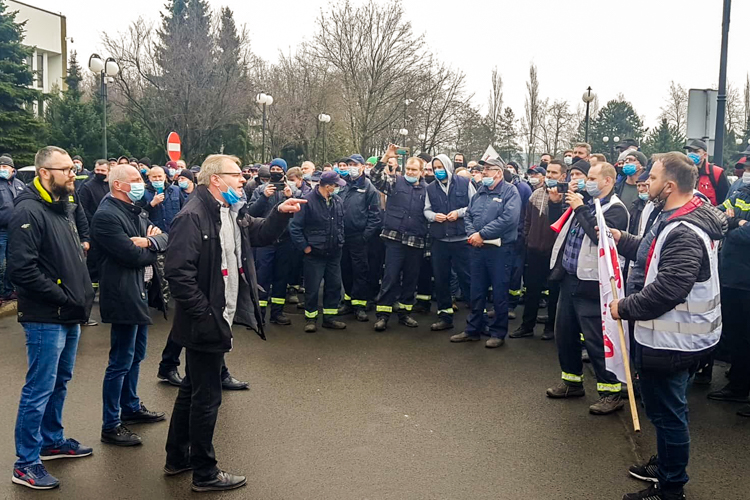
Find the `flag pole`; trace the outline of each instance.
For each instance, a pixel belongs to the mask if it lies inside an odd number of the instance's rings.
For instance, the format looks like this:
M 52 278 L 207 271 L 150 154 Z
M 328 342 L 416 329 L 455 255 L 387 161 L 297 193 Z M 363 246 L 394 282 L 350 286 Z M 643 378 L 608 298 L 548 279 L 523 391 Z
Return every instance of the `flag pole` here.
M 620 341 L 621 351 L 626 377 L 627 390 L 634 430 L 638 434 L 641 430 L 640 423 L 634 391 L 633 387 L 631 370 L 629 357 L 627 351 L 624 347 L 626 344 L 622 320 L 617 318 L 618 329 Z M 610 276 L 610 282 L 614 301 L 619 300 L 616 283 L 614 276 Z

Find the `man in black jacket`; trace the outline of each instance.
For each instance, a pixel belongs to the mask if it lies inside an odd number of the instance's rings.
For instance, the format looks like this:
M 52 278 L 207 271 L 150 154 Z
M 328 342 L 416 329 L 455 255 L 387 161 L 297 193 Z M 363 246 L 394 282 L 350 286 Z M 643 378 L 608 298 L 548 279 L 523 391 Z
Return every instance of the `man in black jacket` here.
M 103 384 L 103 422 L 101 436 L 102 442 L 120 446 L 141 445 L 141 438 L 124 425 L 164 421 L 165 413 L 148 411 L 136 394 L 140 363 L 146 356 L 148 326 L 151 322 L 149 303 L 166 311 L 162 293 L 162 282 L 156 267 L 157 253 L 165 251 L 168 239 L 148 218 L 145 212 L 135 204 L 143 195 L 145 187 L 139 172 L 128 163 L 112 168 L 109 174 L 110 194 L 103 199 L 92 220 L 92 236 L 100 255 L 100 310 L 103 323 L 111 323 L 111 347 Z
M 719 341 L 722 323 L 718 261 L 718 244 L 727 230 L 726 218 L 693 192 L 698 172 L 683 153 L 673 152 L 656 156 L 649 176 L 649 193 L 652 200 L 663 208 L 650 230 L 642 238 L 611 228 L 621 254 L 635 261 L 645 277 L 641 291 L 609 304 L 612 318 L 635 321 L 635 360 L 639 369 L 641 394 L 647 415 L 655 427 L 658 453 L 645 465 L 631 467 L 629 473 L 635 477 L 655 484 L 641 492 L 625 495 L 622 500 L 684 500 L 683 486 L 689 480 L 685 469 L 688 463 L 690 442 L 688 423 L 687 390 L 689 379 L 701 360 Z
M 45 147 L 38 152 L 35 158 L 37 178 L 18 196 L 10 225 L 8 274 L 18 290 L 18 318 L 25 330 L 29 370 L 22 390 L 15 433 L 17 461 L 14 466 L 12 482 L 36 489 L 50 489 L 59 486 L 59 481 L 47 473 L 40 460 L 88 456 L 93 450 L 63 436 L 62 409 L 75 362 L 81 322 L 87 319 L 92 306 L 94 294 L 84 260 L 84 251 L 76 229 L 75 204 L 69 201 L 74 191 L 75 173 L 70 156 L 61 148 Z
M 232 349 L 232 324 L 236 323 L 254 330 L 265 340 L 260 308 L 252 247 L 269 245 L 285 230 L 290 214 L 299 210 L 304 200 L 288 199 L 270 211 L 266 220 L 250 217 L 240 195 L 244 181 L 237 158 L 224 155 L 211 155 L 204 162 L 199 173 L 197 190 L 173 222 L 165 269 L 176 304 L 175 316 L 170 336 L 186 350 L 186 373 L 174 406 L 166 447 L 167 455 L 164 471 L 169 476 L 193 470 L 193 491 L 214 491 L 238 488 L 246 483 L 245 477 L 233 475 L 217 469 L 212 440 L 221 399 L 221 373 L 224 354 Z
M 14 201 L 17 197 L 24 189 L 25 185 L 21 180 L 16 177 L 16 171 L 13 160 L 8 156 L 0 156 L 0 268 L 2 268 L 6 260 L 8 237 L 8 228 L 14 208 Z M 6 271 L 1 280 L 2 286 L 0 290 L 0 298 L 4 300 L 12 298 L 13 288 Z
M 362 322 L 368 321 L 366 310 L 367 306 L 369 266 L 368 255 L 368 241 L 378 232 L 381 221 L 379 206 L 379 193 L 364 174 L 365 165 L 364 158 L 357 153 L 348 158 L 348 174 L 345 186 L 341 187 L 338 195 L 343 202 L 344 214 L 344 230 L 345 234 L 341 265 L 341 269 L 345 294 L 343 306 L 339 310 L 340 315 L 355 313 L 355 319 Z
M 78 194 L 80 201 L 89 224 L 91 224 L 94 215 L 102 199 L 110 192 L 107 177 L 109 173 L 109 164 L 107 160 L 99 159 L 96 163 L 93 176 L 85 183 L 80 188 Z
M 318 301 L 321 281 L 325 280 L 323 304 L 323 328 L 343 329 L 347 326 L 342 322 L 333 319 L 338 313 L 338 307 L 341 297 L 341 255 L 344 242 L 344 216 L 343 203 L 337 194 L 339 189 L 347 184 L 336 172 L 329 171 L 322 174 L 319 185 L 303 198 L 308 202 L 294 217 L 289 227 L 289 232 L 295 246 L 304 253 L 304 282 L 306 287 L 305 300 L 305 313 L 306 321 L 305 332 L 312 333 L 317 331 Z

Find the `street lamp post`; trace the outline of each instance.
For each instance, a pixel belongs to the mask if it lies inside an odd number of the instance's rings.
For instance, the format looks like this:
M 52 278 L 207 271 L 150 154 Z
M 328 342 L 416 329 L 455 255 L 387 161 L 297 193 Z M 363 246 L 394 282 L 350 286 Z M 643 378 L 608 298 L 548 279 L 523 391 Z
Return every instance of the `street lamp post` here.
M 262 106 L 262 149 L 261 162 L 265 164 L 265 156 L 266 152 L 265 145 L 265 137 L 267 117 L 267 106 L 270 106 L 273 102 L 273 96 L 263 93 L 256 94 L 256 103 Z
M 723 0 L 722 32 L 720 62 L 719 84 L 717 100 L 716 122 L 713 160 L 715 165 L 723 166 L 723 152 L 725 128 L 726 90 L 728 38 L 729 31 L 731 4 L 731 0 Z
M 119 72 L 119 66 L 114 58 L 110 57 L 103 61 L 98 54 L 95 53 L 90 56 L 88 66 L 91 72 L 100 76 L 100 92 L 103 110 L 102 118 L 103 126 L 103 158 L 108 158 L 107 143 L 107 84 L 114 82 L 114 78 Z
M 590 85 L 583 94 L 582 97 L 583 102 L 586 104 L 585 127 L 585 140 L 584 142 L 588 143 L 589 139 L 589 127 L 590 115 L 589 117 L 590 103 L 597 97 L 592 91 Z
M 409 133 L 409 131 L 405 128 L 399 129 L 399 133 L 405 141 Z M 402 165 L 404 173 L 406 165 L 405 164 L 407 159 L 406 150 L 407 149 L 404 149 L 405 153 L 403 156 Z
M 320 114 L 317 119 L 321 122 L 323 129 L 323 163 L 327 162 L 326 161 L 326 155 L 327 151 L 326 148 L 326 124 L 331 121 L 330 115 L 324 114 Z

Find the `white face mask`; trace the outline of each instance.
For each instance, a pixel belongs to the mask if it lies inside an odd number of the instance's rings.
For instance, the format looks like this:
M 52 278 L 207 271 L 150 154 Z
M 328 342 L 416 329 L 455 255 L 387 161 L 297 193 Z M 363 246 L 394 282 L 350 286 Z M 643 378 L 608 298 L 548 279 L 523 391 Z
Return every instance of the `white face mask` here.
M 539 178 L 535 177 L 531 177 L 530 179 L 529 177 L 529 182 L 532 186 L 536 186 L 538 185 L 540 181 Z

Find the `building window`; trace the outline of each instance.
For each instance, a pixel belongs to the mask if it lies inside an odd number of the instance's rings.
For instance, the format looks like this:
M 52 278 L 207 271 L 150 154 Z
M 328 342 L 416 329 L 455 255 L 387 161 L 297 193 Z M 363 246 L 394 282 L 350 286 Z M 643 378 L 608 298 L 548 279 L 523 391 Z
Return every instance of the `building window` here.
M 42 54 L 37 54 L 37 85 L 40 89 L 44 87 L 44 58 Z

